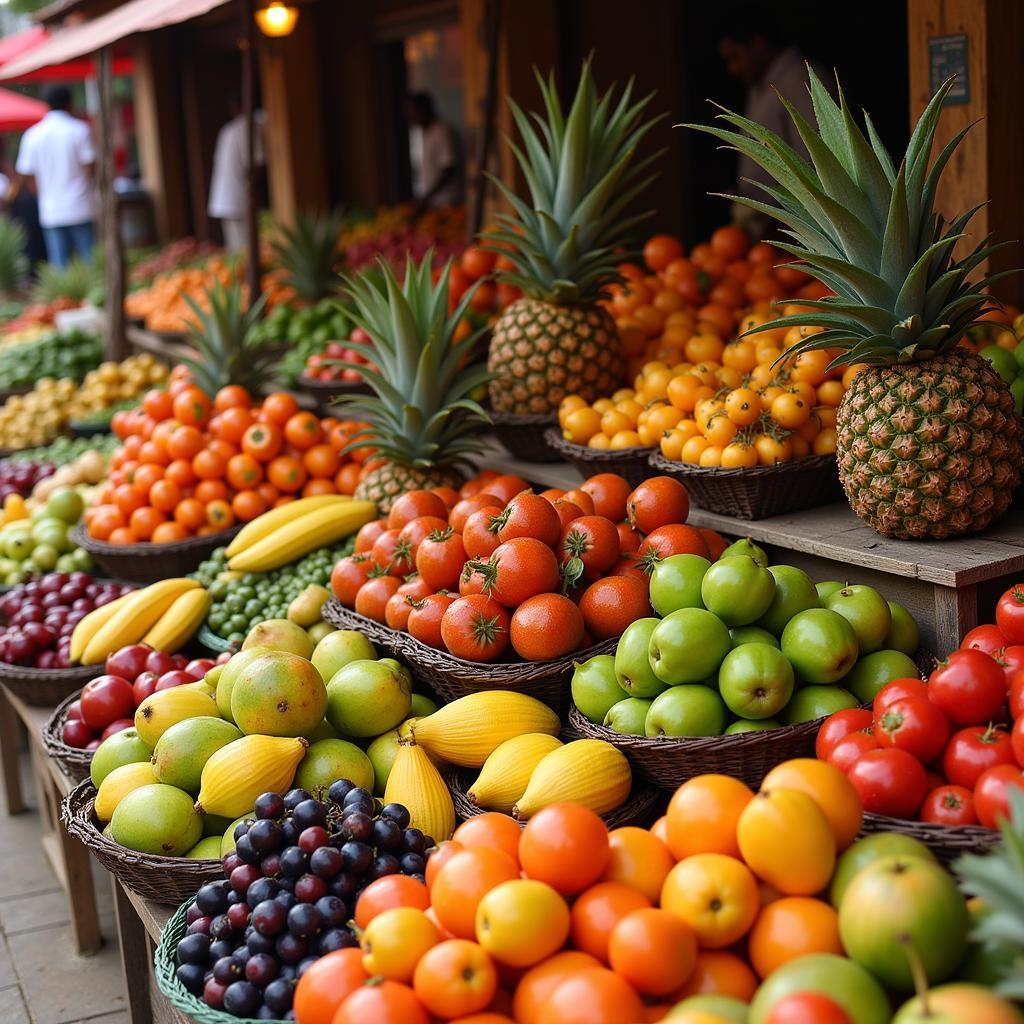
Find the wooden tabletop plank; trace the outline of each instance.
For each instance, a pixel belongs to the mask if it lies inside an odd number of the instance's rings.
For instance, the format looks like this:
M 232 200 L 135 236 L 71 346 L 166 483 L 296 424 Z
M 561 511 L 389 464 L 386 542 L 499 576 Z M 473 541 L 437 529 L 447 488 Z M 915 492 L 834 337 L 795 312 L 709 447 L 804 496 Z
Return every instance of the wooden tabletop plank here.
M 166 906 L 144 898 L 127 885 L 122 885 L 123 890 L 137 913 L 147 933 L 154 943 L 159 943 L 160 934 L 165 924 L 175 912 L 176 908 L 172 906 Z

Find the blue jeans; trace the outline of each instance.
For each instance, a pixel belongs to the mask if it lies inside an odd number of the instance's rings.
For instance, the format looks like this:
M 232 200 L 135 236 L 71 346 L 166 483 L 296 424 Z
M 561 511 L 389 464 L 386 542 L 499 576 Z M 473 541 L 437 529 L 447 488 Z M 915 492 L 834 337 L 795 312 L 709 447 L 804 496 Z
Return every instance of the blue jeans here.
M 94 244 L 94 227 L 91 221 L 76 224 L 42 228 L 49 262 L 59 267 L 66 266 L 74 254 L 85 260 L 89 260 Z

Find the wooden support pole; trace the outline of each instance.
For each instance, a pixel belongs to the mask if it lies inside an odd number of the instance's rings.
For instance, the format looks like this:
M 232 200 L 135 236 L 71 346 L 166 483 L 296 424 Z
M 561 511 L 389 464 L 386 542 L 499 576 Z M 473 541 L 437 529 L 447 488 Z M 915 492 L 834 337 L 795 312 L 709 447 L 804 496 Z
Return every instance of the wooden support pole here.
M 243 18 L 242 85 L 243 114 L 245 119 L 246 155 L 246 278 L 248 283 L 250 304 L 255 304 L 260 294 L 260 279 L 258 221 L 258 198 L 256 192 L 255 156 L 256 152 L 255 137 L 255 28 L 253 0 L 240 0 Z
M 499 51 L 499 39 L 502 22 L 502 0 L 487 0 L 487 73 L 482 115 L 483 119 L 480 132 L 476 166 L 476 181 L 472 196 L 472 213 L 469 226 L 469 238 L 472 243 L 482 227 L 486 192 L 488 164 L 494 140 L 497 99 L 497 86 Z
M 106 327 L 105 348 L 107 360 L 121 361 L 128 355 L 124 315 L 125 279 L 124 256 L 121 238 L 117 197 L 114 187 L 112 46 L 108 46 L 98 51 L 96 59 L 99 99 L 100 156 L 98 171 L 98 182 L 101 201 L 101 234 L 104 250 L 106 286 Z

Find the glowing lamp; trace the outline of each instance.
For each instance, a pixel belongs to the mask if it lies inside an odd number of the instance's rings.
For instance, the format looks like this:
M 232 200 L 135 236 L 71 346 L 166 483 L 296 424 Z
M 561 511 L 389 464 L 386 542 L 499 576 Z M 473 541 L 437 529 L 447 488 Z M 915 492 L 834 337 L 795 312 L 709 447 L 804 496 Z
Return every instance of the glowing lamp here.
M 292 33 L 298 20 L 299 12 L 297 7 L 285 4 L 282 0 L 274 0 L 271 3 L 255 12 L 255 19 L 262 33 L 269 37 L 275 38 L 286 37 Z

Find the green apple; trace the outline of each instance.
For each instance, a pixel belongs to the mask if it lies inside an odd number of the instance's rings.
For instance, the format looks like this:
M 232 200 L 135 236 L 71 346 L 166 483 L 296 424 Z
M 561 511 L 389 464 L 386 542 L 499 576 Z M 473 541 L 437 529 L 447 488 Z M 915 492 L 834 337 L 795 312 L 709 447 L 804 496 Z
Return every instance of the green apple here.
M 735 555 L 721 558 L 709 568 L 702 581 L 701 596 L 705 608 L 716 615 L 728 626 L 739 626 L 754 623 L 766 613 L 773 600 L 775 592 L 775 580 L 770 572 L 749 555 Z
M 834 593 L 825 602 L 825 607 L 843 616 L 850 623 L 857 637 L 859 653 L 861 657 L 881 648 L 883 642 L 891 626 L 891 612 L 885 599 L 873 588 L 863 585 L 849 585 Z
M 744 555 L 751 557 L 762 567 L 768 567 L 768 557 L 765 551 L 749 538 L 744 538 L 734 542 L 724 549 L 720 558 Z
M 615 670 L 615 659 L 609 655 L 597 655 L 582 663 L 577 663 L 571 680 L 571 693 L 573 701 L 578 710 L 591 722 L 601 723 L 612 706 L 625 698 L 626 694 L 617 681 Z
M 719 618 L 706 609 L 686 608 L 672 613 L 659 621 L 651 633 L 648 648 L 649 664 L 656 678 L 664 684 L 697 683 L 708 679 L 714 675 L 731 646 L 728 630 Z M 637 694 L 633 695 L 648 696 L 653 694 Z
M 334 630 L 316 644 L 310 659 L 326 683 L 343 667 L 353 661 L 374 659 L 378 656 L 373 645 L 365 635 L 355 630 Z
M 726 711 L 724 703 L 718 693 L 708 687 L 695 684 L 673 686 L 653 700 L 646 717 L 645 732 L 648 737 L 668 736 L 675 737 L 715 736 L 721 734 L 725 725 Z
M 789 702 L 794 690 L 794 676 L 792 667 L 780 650 L 767 644 L 751 643 L 732 649 L 720 665 L 718 680 L 720 693 L 726 705 L 732 713 L 746 719 L 758 720 L 773 717 Z
M 33 549 L 30 559 L 33 565 L 40 570 L 46 572 L 54 569 L 60 556 L 60 552 L 52 544 L 40 543 Z
M 842 589 L 844 585 L 841 581 L 823 581 L 816 584 L 815 587 L 818 594 L 819 600 L 822 604 L 835 592 Z
M 853 628 L 843 615 L 825 608 L 812 608 L 796 614 L 786 626 L 781 637 L 781 649 L 800 678 L 806 682 L 817 684 L 833 683 L 843 678 L 855 664 L 858 656 L 858 640 Z
M 748 1004 L 730 996 L 708 994 L 691 996 L 676 1004 L 664 1019 L 670 1022 L 676 1015 L 688 1016 L 698 1011 L 711 1016 L 707 1018 L 718 1024 L 747 1024 Z
M 652 697 L 663 691 L 667 684 L 656 675 L 648 656 L 649 646 L 655 629 L 660 625 L 662 620 L 647 616 L 630 624 L 619 639 L 614 658 L 614 666 L 617 683 L 626 694 L 638 697 Z
M 681 608 L 703 607 L 701 596 L 701 584 L 705 574 L 712 563 L 702 556 L 691 554 L 675 554 L 664 559 L 655 566 L 650 579 L 650 603 L 659 616 L 664 616 Z
M 435 712 L 438 708 L 437 704 L 425 695 L 414 692 L 411 696 L 411 701 L 409 717 L 425 717 Z
M 744 644 L 753 643 L 763 643 L 780 649 L 780 643 L 778 637 L 758 626 L 740 626 L 729 629 L 731 644 L 734 649 Z
M 991 366 L 1008 385 L 1015 379 L 1019 370 L 1017 360 L 1011 351 L 994 344 L 985 346 L 979 350 L 978 355 L 990 362 Z
M 619 701 L 609 709 L 601 724 L 610 729 L 620 734 L 645 735 L 645 726 L 647 715 L 653 701 L 639 698 L 627 698 Z
M 4 538 L 4 555 L 20 563 L 30 556 L 35 544 L 29 529 L 13 532 Z
M 915 619 L 903 605 L 890 601 L 888 604 L 892 619 L 889 631 L 882 643 L 882 648 L 900 651 L 912 658 L 920 645 L 920 635 L 918 626 Z
M 770 718 L 757 721 L 745 719 L 739 719 L 731 723 L 724 731 L 724 735 L 733 735 L 758 731 L 764 731 L 779 728 L 781 723 L 776 719 Z
M 929 848 L 918 840 L 897 832 L 878 832 L 857 840 L 838 857 L 831 884 L 829 898 L 833 906 L 838 908 L 850 883 L 859 872 L 876 861 L 891 856 L 916 857 L 935 863 L 935 857 Z
M 820 607 L 821 602 L 814 584 L 808 575 L 800 569 L 789 565 L 782 564 L 768 567 L 768 572 L 773 576 L 775 583 L 775 593 L 771 604 L 768 609 L 756 624 L 775 636 L 781 636 L 785 626 L 793 616 L 804 610 Z
M 915 662 L 904 653 L 894 650 L 880 650 L 866 656 L 859 661 L 844 680 L 844 684 L 862 704 L 872 702 L 880 689 L 889 682 L 898 678 L 917 678 L 919 673 Z
M 793 696 L 780 715 L 783 724 L 790 725 L 816 720 L 841 710 L 857 707 L 858 700 L 848 690 L 832 685 L 808 685 L 796 689 Z
M 84 511 L 85 503 L 78 491 L 72 488 L 61 488 L 53 491 L 48 500 L 46 506 L 47 515 L 70 525 L 77 523 Z

